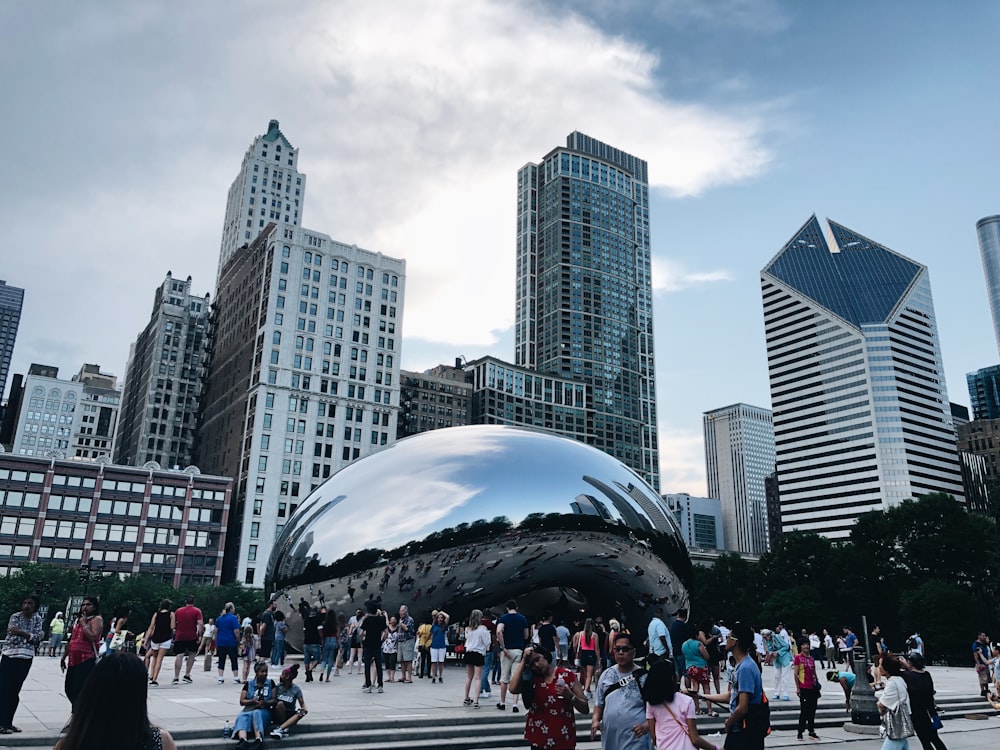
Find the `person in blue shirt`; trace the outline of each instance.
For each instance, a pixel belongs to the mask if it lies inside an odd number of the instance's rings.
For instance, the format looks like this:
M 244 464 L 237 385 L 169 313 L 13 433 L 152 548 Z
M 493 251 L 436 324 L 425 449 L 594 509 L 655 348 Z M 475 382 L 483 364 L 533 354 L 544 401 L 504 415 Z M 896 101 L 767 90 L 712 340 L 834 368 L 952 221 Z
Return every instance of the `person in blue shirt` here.
M 234 683 L 239 684 L 237 645 L 239 641 L 240 629 L 240 622 L 235 613 L 235 608 L 233 602 L 226 602 L 224 612 L 216 621 L 216 649 L 218 657 L 218 683 L 224 683 L 224 669 L 227 656 L 230 660 Z
M 726 638 L 727 649 L 732 655 L 735 663 L 730 678 L 728 691 L 722 694 L 705 696 L 710 701 L 730 703 L 730 715 L 725 719 L 724 730 L 728 735 L 725 745 L 726 750 L 763 750 L 768 727 L 759 710 L 763 701 L 763 688 L 760 667 L 751 655 L 754 648 L 754 633 L 748 625 L 736 623 Z
M 852 689 L 856 681 L 856 676 L 851 670 L 841 671 L 834 671 L 826 672 L 826 677 L 827 681 L 837 683 L 841 685 L 845 695 L 845 701 L 847 712 L 850 713 L 851 709 L 850 702 Z

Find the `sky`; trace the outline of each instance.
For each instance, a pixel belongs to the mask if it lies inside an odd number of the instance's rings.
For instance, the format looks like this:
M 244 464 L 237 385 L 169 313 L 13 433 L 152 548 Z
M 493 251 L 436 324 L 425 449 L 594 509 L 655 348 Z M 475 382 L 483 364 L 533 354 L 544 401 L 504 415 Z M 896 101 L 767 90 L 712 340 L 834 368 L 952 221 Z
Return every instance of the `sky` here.
M 1000 24 L 1000 4 L 988 1 L 862 0 L 533 0 L 146 2 L 16 0 L 0 4 L 3 198 L 0 202 L 0 279 L 28 290 L 10 372 L 25 372 L 32 361 L 56 366 L 68 378 L 86 361 L 123 377 L 130 344 L 148 321 L 155 289 L 167 274 L 192 277 L 194 294 L 213 292 L 227 193 L 249 145 L 273 117 L 299 153 L 299 169 L 308 175 L 302 225 L 407 262 L 402 367 L 411 371 L 489 354 L 513 360 L 516 173 L 579 130 L 649 162 L 662 492 L 706 493 L 701 413 L 736 402 L 770 406 L 758 273 L 812 214 L 828 217 L 929 267 L 950 399 L 968 405 L 964 373 L 998 363 L 974 226 L 978 218 L 999 213 L 997 139 L 1000 106 L 995 30 Z

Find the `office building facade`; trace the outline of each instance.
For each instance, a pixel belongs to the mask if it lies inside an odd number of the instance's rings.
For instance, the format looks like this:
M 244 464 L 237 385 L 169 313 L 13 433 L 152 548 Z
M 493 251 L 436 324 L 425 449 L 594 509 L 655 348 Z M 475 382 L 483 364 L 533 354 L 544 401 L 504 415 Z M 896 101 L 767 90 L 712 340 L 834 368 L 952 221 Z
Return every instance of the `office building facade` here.
M 664 502 L 673 515 L 688 548 L 712 550 L 726 550 L 723 528 L 723 515 L 721 501 L 715 498 L 707 498 L 693 497 L 685 493 L 676 493 L 662 495 Z
M 728 550 L 755 555 L 767 553 L 770 543 L 767 507 L 766 479 L 775 471 L 775 452 L 774 433 L 771 410 L 740 403 L 703 413 L 703 420 L 708 496 L 720 500 L 723 532 Z
M 153 574 L 176 587 L 184 584 L 215 585 L 220 584 L 231 479 L 204 475 L 194 471 L 159 471 L 118 466 L 105 459 L 94 461 L 52 459 L 0 454 L 0 576 L 31 563 L 48 563 L 74 568 L 87 564 L 108 574 Z
M 270 224 L 248 247 L 242 248 L 224 265 L 213 305 L 211 334 L 213 341 L 194 462 L 204 471 L 235 478 L 234 500 L 228 536 L 225 579 L 260 587 L 275 538 L 303 499 L 326 478 L 350 462 L 382 448 L 396 439 L 399 404 L 399 357 L 406 262 L 332 240 L 329 236 L 291 225 Z
M 976 420 L 985 419 L 1000 419 L 1000 365 L 994 365 L 967 374 L 966 377 L 972 410 L 972 418 Z
M 281 131 L 277 120 L 270 120 L 266 133 L 257 137 L 246 151 L 241 168 L 229 190 L 218 265 L 218 274 L 238 249 L 252 240 L 263 230 L 267 223 L 282 223 L 300 227 L 305 195 L 306 176 L 297 171 L 298 149 L 294 148 Z
M 620 459 L 654 487 L 659 485 L 653 334 L 648 182 L 646 162 L 576 131 L 568 136 L 566 146 L 553 149 L 538 163 L 529 163 L 519 170 L 517 182 L 515 365 L 585 385 L 591 395 L 585 432 L 588 443 Z
M 121 397 L 116 376 L 101 372 L 99 365 L 85 364 L 70 380 L 58 379 L 58 368 L 33 363 L 24 382 L 12 445 L 12 452 L 20 456 L 56 456 L 62 458 L 112 459 Z
M 977 236 L 981 254 L 988 297 L 998 351 L 1000 351 L 1000 215 L 993 215 L 979 220 L 976 225 Z
M 5 280 L 0 280 L 0 400 L 5 394 L 9 370 L 23 306 L 24 289 L 7 284 Z
M 431 430 L 470 424 L 472 387 L 471 382 L 471 373 L 466 373 L 460 359 L 454 366 L 439 365 L 422 373 L 400 370 L 400 411 L 398 419 L 398 437 L 402 438 Z
M 208 333 L 210 304 L 209 295 L 199 296 L 191 294 L 192 278 L 176 279 L 168 272 L 165 281 L 156 289 L 150 321 L 132 344 L 128 361 L 114 459 L 118 464 L 139 466 L 151 461 L 165 468 L 182 468 L 192 464 L 194 435 L 196 431 L 209 345 Z
M 891 508 L 903 501 L 932 492 L 945 492 L 965 501 L 927 268 L 845 227 L 812 216 L 762 271 L 761 282 L 783 531 L 811 530 L 831 538 L 845 538 L 860 513 Z

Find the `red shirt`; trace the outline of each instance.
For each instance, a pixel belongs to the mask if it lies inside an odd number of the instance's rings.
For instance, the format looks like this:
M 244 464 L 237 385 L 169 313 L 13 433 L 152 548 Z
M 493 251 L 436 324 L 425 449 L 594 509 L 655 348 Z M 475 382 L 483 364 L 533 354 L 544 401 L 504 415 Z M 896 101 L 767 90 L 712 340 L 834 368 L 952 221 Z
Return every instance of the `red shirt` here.
M 198 638 L 197 625 L 203 618 L 201 610 L 193 605 L 186 605 L 176 610 L 175 615 L 175 634 L 174 639 L 177 641 L 193 641 Z
M 571 750 L 576 747 L 576 735 L 573 703 L 559 694 L 561 689 L 558 684 L 560 675 L 565 684 L 571 688 L 578 678 L 575 673 L 557 666 L 554 677 L 550 683 L 545 683 L 542 677 L 533 674 L 534 704 L 527 714 L 525 729 L 525 739 L 529 744 L 549 750 Z
M 87 640 L 84 634 L 84 626 L 79 618 L 78 618 L 72 629 L 70 640 L 67 646 L 66 653 L 68 666 L 72 667 L 80 664 L 88 660 L 95 659 L 97 655 L 97 647 L 94 642 Z M 90 617 L 86 619 L 88 623 L 94 618 Z

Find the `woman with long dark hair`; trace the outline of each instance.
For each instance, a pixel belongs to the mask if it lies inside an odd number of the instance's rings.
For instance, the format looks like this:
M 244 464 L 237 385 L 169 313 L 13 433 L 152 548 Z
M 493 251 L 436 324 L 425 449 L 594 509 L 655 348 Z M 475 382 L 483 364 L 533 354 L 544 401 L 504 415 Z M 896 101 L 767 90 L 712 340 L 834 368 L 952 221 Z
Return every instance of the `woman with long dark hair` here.
M 903 664 L 907 667 L 901 674 L 906 684 L 911 707 L 911 716 L 915 731 L 923 750 L 947 750 L 946 746 L 939 736 L 933 722 L 937 715 L 934 698 L 935 690 L 932 677 L 925 669 L 924 655 L 917 651 L 911 651 Z
M 97 662 L 98 647 L 103 631 L 103 619 L 99 613 L 99 600 L 93 596 L 85 596 L 72 629 L 69 642 L 60 660 L 61 669 L 65 672 L 64 690 L 67 697 L 74 706 L 83 686 Z
M 75 702 L 74 709 L 66 734 L 55 746 L 55 750 L 90 750 L 97 747 L 103 750 L 175 750 L 176 746 L 170 734 L 165 730 L 150 724 L 147 712 L 147 673 L 142 660 L 134 654 L 118 651 L 106 655 L 94 668 Z
M 576 735 L 574 709 L 584 715 L 589 714 L 589 703 L 583 692 L 577 675 L 568 669 L 556 666 L 551 653 L 542 646 L 527 646 L 512 675 L 508 690 L 514 695 L 524 694 L 523 698 L 527 711 L 525 730 L 525 739 L 533 749 L 560 750 L 573 750 L 576 746 Z
M 640 693 L 646 702 L 646 713 L 649 734 L 654 740 L 654 744 L 657 750 L 671 750 L 675 748 L 688 748 L 693 745 L 704 750 L 719 750 L 718 746 L 699 736 L 694 717 L 696 713 L 695 703 L 693 699 L 677 690 L 677 679 L 673 664 L 670 660 L 659 660 L 652 665 L 644 682 L 640 684 Z
M 147 648 L 152 652 L 149 677 L 150 685 L 156 686 L 163 659 L 172 646 L 173 633 L 175 629 L 175 619 L 172 610 L 172 602 L 168 599 L 163 599 L 160 603 L 158 610 L 152 617 L 146 633 Z

